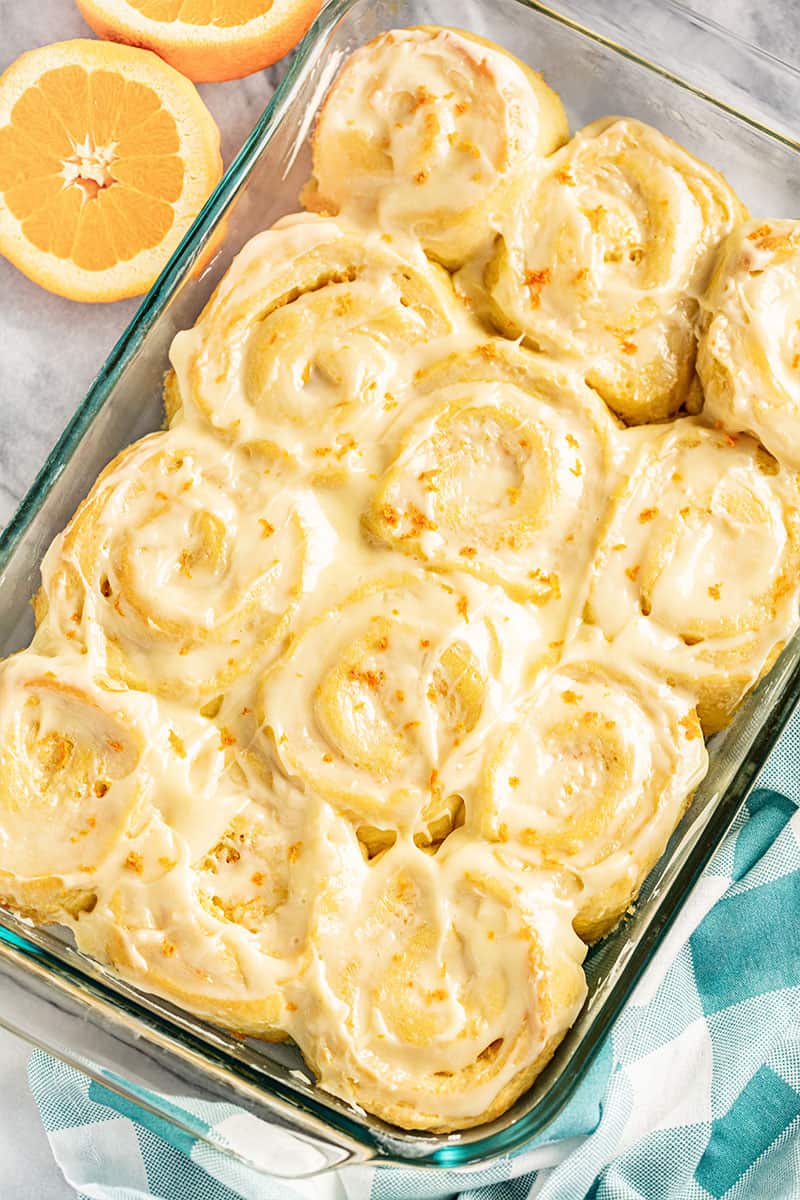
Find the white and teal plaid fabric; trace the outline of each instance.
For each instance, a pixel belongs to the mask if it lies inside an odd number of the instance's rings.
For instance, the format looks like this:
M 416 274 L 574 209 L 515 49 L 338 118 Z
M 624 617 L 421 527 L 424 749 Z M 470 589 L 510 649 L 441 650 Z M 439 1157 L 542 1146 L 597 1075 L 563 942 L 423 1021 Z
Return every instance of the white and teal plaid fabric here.
M 29 1077 L 56 1160 L 82 1200 L 298 1200 L 530 1200 L 796 1200 L 800 1195 L 800 810 L 800 712 L 775 749 L 756 790 L 684 908 L 571 1105 L 541 1143 L 471 1176 L 356 1168 L 302 1183 L 286 1183 L 252 1172 L 140 1110 L 38 1051 L 31 1058 Z M 229 1122 L 243 1119 L 232 1105 L 200 1106 L 187 1103 L 201 1121 L 223 1137 Z

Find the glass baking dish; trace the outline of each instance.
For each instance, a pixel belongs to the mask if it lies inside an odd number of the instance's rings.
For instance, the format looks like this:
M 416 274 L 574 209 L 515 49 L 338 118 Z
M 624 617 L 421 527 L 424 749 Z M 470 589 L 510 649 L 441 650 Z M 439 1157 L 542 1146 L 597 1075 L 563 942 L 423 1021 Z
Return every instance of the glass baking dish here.
M 627 45 L 599 0 L 574 0 L 569 15 L 526 0 L 501 0 L 465 5 L 463 0 L 337 0 L 325 9 L 291 63 L 286 78 L 238 156 L 116 347 L 0 540 L 0 652 L 7 654 L 25 644 L 32 630 L 30 599 L 37 587 L 41 556 L 107 461 L 123 446 L 162 423 L 161 384 L 173 333 L 191 324 L 242 243 L 297 205 L 297 194 L 309 171 L 308 134 L 324 93 L 348 52 L 386 28 L 428 22 L 466 27 L 506 46 L 542 71 L 564 100 L 573 129 L 601 115 L 621 112 L 655 124 L 722 171 L 757 215 L 794 216 L 800 187 L 800 148 L 770 111 L 769 96 L 800 97 L 800 77 L 794 69 L 754 50 L 670 0 L 638 5 Z M 737 813 L 800 694 L 800 637 L 794 637 L 771 672 L 711 747 L 711 768 L 662 859 L 646 883 L 633 915 L 588 956 L 590 991 L 586 1006 L 542 1077 L 504 1116 L 482 1126 L 448 1137 L 404 1132 L 353 1109 L 319 1090 L 294 1049 L 237 1039 L 119 981 L 77 953 L 56 930 L 38 929 L 0 910 L 0 1024 L 77 1066 L 114 1093 L 240 1162 L 277 1175 L 302 1177 L 350 1162 L 465 1169 L 512 1152 L 544 1132 L 567 1103 L 698 876 Z M 673 61 L 648 62 L 643 56 L 648 19 L 655 45 L 680 44 L 685 80 Z M 758 83 L 760 99 L 750 117 L 738 112 L 730 98 L 734 80 L 737 103 L 749 69 Z M 203 1104 L 218 1101 L 241 1110 L 220 1123 Z M 708 95 L 715 77 L 726 102 Z M 592 33 L 575 16 L 598 25 Z

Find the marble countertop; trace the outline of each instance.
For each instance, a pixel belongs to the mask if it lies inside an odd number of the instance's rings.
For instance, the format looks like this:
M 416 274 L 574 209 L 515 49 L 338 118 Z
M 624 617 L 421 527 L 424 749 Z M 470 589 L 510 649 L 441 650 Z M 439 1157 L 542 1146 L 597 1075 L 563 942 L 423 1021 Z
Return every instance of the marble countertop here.
M 8 521 L 114 343 L 136 310 L 137 300 L 97 306 L 78 305 L 48 294 L 27 280 L 5 261 L 0 262 L 0 527 Z M 3 1200 L 67 1200 L 76 1194 L 63 1180 L 52 1159 L 25 1077 L 28 1046 L 0 1031 L 0 1153 Z M 731 27 L 741 36 L 757 42 L 768 52 L 800 64 L 800 23 L 796 16 L 795 0 L 773 0 L 765 5 L 753 0 L 690 0 L 683 5 Z M 41 44 L 90 35 L 71 0 L 38 0 L 34 3 L 0 0 L 0 28 L 3 32 L 0 70 L 25 50 Z M 278 66 L 270 71 L 229 84 L 201 86 L 200 91 L 222 129 L 223 154 L 226 166 L 265 106 L 284 67 Z M 622 23 L 635 18 L 641 0 L 604 0 L 602 12 Z M 563 7 L 580 8 L 582 0 L 565 0 Z M 681 47 L 669 44 L 661 49 L 680 55 Z M 793 115 L 787 102 L 786 120 Z M 600 0 L 587 0 L 596 9 Z

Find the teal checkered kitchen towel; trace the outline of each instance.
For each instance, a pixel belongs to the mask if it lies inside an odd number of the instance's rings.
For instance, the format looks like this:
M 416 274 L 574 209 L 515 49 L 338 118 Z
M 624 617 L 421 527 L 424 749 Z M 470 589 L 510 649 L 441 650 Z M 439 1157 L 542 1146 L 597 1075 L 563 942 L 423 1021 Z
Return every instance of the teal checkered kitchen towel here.
M 181 1134 L 41 1052 L 33 1053 L 28 1074 L 56 1159 L 82 1200 L 296 1200 L 297 1196 L 319 1200 L 497 1200 L 735 1200 L 796 1200 L 800 1195 L 800 811 L 800 711 L 778 744 L 755 791 L 668 935 L 576 1097 L 541 1143 L 470 1176 L 359 1167 L 298 1184 L 272 1180 L 242 1167 L 200 1141 Z M 229 1105 L 192 1105 L 185 1105 L 223 1140 L 230 1121 L 252 1120 Z

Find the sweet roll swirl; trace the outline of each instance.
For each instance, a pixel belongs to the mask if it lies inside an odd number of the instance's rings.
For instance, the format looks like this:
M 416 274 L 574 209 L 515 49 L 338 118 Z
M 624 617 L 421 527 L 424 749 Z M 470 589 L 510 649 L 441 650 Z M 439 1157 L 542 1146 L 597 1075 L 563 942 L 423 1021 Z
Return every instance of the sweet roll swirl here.
M 413 425 L 399 454 L 380 481 L 364 520 L 370 535 L 440 571 L 466 571 L 504 586 L 515 599 L 534 602 L 550 625 L 553 639 L 563 637 L 563 626 L 587 573 L 613 473 L 614 426 L 602 405 L 577 374 L 499 339 L 449 357 L 417 374 L 414 392 L 429 406 L 424 416 Z
M 4 900 L 39 921 L 63 920 L 94 906 L 98 872 L 110 858 L 121 859 L 127 830 L 145 818 L 152 802 L 153 780 L 148 768 L 148 737 L 154 704 L 151 698 L 106 690 L 86 678 L 81 657 L 46 657 L 25 651 L 6 660 L 0 667 L 0 891 Z
M 177 334 L 170 352 L 184 409 L 192 406 L 216 431 L 238 441 L 259 441 L 313 476 L 336 479 L 371 468 L 375 444 L 400 405 L 409 374 L 418 366 L 420 353 L 430 341 L 453 334 L 460 314 L 447 273 L 425 259 L 418 245 L 402 238 L 353 228 L 336 221 L 306 214 L 287 218 L 250 241 L 239 254 L 193 328 Z
M 534 348 L 582 363 L 587 383 L 598 391 L 613 411 L 631 423 L 656 421 L 675 413 L 688 399 L 694 369 L 698 300 L 710 276 L 714 249 L 746 212 L 723 178 L 659 131 L 632 119 L 605 118 L 588 125 L 548 162 L 546 175 L 532 188 L 529 203 L 515 211 L 485 272 L 495 322 L 511 337 L 523 336 Z
M 540 76 L 500 48 L 470 34 L 433 26 L 385 32 L 355 52 L 344 65 L 321 108 L 313 138 L 313 178 L 302 199 L 316 211 L 353 210 L 386 228 L 407 230 L 418 237 L 427 252 L 450 268 L 458 265 L 492 235 L 502 213 L 513 203 L 527 169 L 566 141 L 569 126 L 560 100 Z
M 440 841 L 455 821 L 467 775 L 466 749 L 513 693 L 525 658 L 525 637 L 532 633 L 525 614 L 465 578 L 456 586 L 413 576 L 369 583 L 300 632 L 282 660 L 263 676 L 259 713 L 267 743 L 284 773 L 353 818 L 368 852 L 384 847 L 400 829 L 415 835 L 421 846 Z
M 364 862 L 350 826 L 325 805 L 306 800 L 280 779 L 260 785 L 253 795 L 244 791 L 203 847 L 194 854 L 167 824 L 152 824 L 129 854 L 126 867 L 101 895 L 88 923 L 78 922 L 75 935 L 81 948 L 113 966 L 115 972 L 197 1015 L 234 1030 L 268 1040 L 284 1040 L 293 1019 L 287 989 L 311 953 L 308 915 L 324 893 L 330 904 L 346 892 Z
M 222 688 L 281 640 L 291 614 L 330 555 L 330 527 L 312 495 L 292 490 L 270 459 L 223 446 L 201 432 L 182 428 L 149 436 L 121 453 L 101 476 L 62 536 L 52 546 L 43 565 L 43 601 L 38 608 L 46 629 L 89 651 L 112 677 L 155 693 L 193 698 L 206 696 Z
M 583 637 L 574 642 L 559 665 L 541 673 L 531 694 L 521 703 L 513 720 L 497 735 L 487 755 L 476 807 L 475 826 L 481 835 L 511 848 L 520 847 L 542 868 L 559 867 L 574 871 L 583 887 L 574 927 L 585 941 L 595 941 L 616 925 L 662 852 L 692 792 L 706 772 L 708 759 L 693 701 L 636 665 L 622 664 L 600 638 Z
M 800 559 L 800 484 L 753 440 L 701 426 L 694 418 L 685 418 L 666 428 L 632 431 L 632 456 L 628 479 L 615 498 L 592 575 L 586 616 L 616 642 L 619 654 L 649 664 L 670 683 L 684 688 L 695 698 L 706 735 L 725 726 L 745 694 L 768 668 L 797 624 Z

